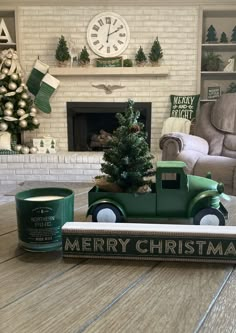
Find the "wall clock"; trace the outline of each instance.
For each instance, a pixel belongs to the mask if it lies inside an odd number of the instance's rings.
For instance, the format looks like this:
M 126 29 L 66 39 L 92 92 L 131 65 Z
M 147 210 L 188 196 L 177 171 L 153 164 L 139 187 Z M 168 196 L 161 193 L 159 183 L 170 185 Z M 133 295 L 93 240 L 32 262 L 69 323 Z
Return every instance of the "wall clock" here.
M 88 26 L 87 31 L 87 40 L 89 45 L 93 52 L 102 57 L 115 57 L 119 55 L 124 52 L 128 45 L 130 37 L 130 34 L 128 25 L 124 18 L 117 14 L 113 12 L 103 12 L 93 17 Z

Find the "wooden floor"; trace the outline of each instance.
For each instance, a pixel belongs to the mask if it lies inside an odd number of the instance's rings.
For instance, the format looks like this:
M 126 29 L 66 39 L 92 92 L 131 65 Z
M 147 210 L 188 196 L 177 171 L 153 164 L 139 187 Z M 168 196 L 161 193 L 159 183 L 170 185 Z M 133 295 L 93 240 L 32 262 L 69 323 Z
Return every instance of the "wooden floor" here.
M 17 237 L 15 203 L 7 203 L 0 206 L 1 211 L 0 220 L 0 333 L 49 333 L 110 332 L 114 333 L 119 332 L 159 332 L 170 333 L 212 332 L 217 333 L 236 332 L 236 274 L 234 265 L 194 263 L 166 262 L 97 260 L 63 259 L 60 252 L 43 254 L 37 253 L 28 253 L 17 247 Z M 81 221 L 86 211 L 87 203 L 87 187 L 83 186 L 75 199 L 75 221 Z M 227 205 L 231 213 L 230 224 L 234 224 L 236 212 L 234 208 L 236 201 L 235 197 Z

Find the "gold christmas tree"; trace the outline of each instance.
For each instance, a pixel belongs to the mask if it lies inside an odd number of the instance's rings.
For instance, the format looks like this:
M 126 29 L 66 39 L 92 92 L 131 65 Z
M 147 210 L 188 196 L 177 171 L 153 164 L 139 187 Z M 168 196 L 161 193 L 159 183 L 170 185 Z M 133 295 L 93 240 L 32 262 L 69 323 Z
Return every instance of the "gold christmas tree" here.
M 0 131 L 6 131 L 13 135 L 17 135 L 24 131 L 29 130 L 31 131 L 39 127 L 39 121 L 36 116 L 37 110 L 34 106 L 32 98 L 25 83 L 23 81 L 23 75 L 16 51 L 12 49 L 4 50 L 0 53 Z

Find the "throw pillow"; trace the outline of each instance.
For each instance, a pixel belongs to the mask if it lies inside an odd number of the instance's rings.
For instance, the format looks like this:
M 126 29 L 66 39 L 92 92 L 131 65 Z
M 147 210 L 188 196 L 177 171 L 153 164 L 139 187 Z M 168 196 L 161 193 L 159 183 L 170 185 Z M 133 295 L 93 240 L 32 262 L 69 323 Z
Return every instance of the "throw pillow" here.
M 195 118 L 199 99 L 200 95 L 199 94 L 197 95 L 180 96 L 176 95 L 170 95 L 171 103 L 171 109 L 170 116 L 173 117 L 185 118 L 191 120 Z
M 8 132 L 0 132 L 0 149 L 7 150 L 11 150 L 11 134 Z

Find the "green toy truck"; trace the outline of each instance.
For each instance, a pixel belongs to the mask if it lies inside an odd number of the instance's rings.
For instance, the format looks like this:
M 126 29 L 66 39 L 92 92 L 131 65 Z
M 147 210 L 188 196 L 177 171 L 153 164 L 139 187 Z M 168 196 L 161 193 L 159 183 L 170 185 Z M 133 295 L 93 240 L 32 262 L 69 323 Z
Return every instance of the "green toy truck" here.
M 92 222 L 125 222 L 129 219 L 133 219 L 138 222 L 141 220 L 149 221 L 154 220 L 167 219 L 169 223 L 174 223 L 178 219 L 187 219 L 196 225 L 225 225 L 225 219 L 229 217 L 226 209 L 220 201 L 220 197 L 224 190 L 223 184 L 215 181 L 207 177 L 201 177 L 186 174 L 184 170 L 186 164 L 179 161 L 162 161 L 157 163 L 156 174 L 156 181 L 152 183 L 151 191 L 147 193 L 117 193 L 102 191 L 99 187 L 95 186 L 88 192 L 88 200 L 89 206 L 87 215 L 92 215 Z

